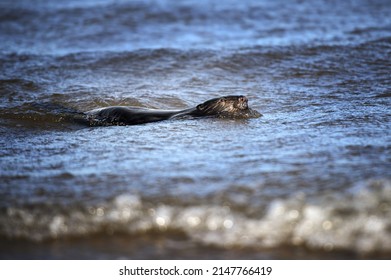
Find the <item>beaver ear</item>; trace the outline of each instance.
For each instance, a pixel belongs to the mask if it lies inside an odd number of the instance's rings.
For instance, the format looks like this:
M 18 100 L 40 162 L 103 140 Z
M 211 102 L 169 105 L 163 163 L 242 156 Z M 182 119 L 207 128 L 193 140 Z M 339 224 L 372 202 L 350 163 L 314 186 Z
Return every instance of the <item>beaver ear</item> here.
M 204 110 L 204 105 L 202 104 L 200 104 L 196 106 L 197 110 L 202 111 Z

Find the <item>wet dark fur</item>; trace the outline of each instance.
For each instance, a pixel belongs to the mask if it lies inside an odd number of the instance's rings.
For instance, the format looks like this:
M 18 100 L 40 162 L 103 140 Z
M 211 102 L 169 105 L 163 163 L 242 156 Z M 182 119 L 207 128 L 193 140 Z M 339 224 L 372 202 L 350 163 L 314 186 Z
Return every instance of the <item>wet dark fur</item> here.
M 198 117 L 209 116 L 213 116 L 227 118 L 252 118 L 261 117 L 260 113 L 248 107 L 248 99 L 244 96 L 226 96 L 209 100 L 193 108 L 182 110 L 159 110 L 136 107 L 118 106 L 107 107 L 93 110 L 85 113 L 89 124 L 93 126 L 100 125 L 134 125 L 164 120 L 186 116 Z

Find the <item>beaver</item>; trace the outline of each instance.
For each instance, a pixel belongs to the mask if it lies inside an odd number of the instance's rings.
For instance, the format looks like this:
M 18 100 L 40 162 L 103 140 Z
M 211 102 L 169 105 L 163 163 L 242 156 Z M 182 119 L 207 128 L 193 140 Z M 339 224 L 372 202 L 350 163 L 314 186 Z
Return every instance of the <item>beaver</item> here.
M 259 112 L 248 107 L 248 100 L 245 96 L 239 95 L 241 96 L 227 96 L 211 99 L 194 107 L 182 110 L 163 110 L 138 107 L 124 106 L 113 106 L 95 109 L 84 113 L 90 126 L 109 125 L 135 125 L 165 120 L 187 116 L 196 117 L 203 117 L 210 116 L 222 118 L 257 118 L 262 116 Z

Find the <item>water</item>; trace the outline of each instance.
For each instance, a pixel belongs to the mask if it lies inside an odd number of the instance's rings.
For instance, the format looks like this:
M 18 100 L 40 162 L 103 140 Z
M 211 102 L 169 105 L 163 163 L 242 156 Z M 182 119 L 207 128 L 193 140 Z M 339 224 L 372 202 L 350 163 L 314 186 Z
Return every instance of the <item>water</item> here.
M 1 259 L 25 259 L 212 258 L 308 259 L 391 258 L 391 103 L 391 5 L 389 1 L 176 1 L 155 0 L 145 1 L 39 1 L 8 0 L 0 2 L 0 229 Z M 215 96 L 245 94 L 251 107 L 263 113 L 263 118 L 246 120 L 200 119 L 173 120 L 136 126 L 116 127 L 84 127 L 68 120 L 64 111 L 85 111 L 104 106 L 127 105 L 167 109 L 181 109 L 194 106 Z

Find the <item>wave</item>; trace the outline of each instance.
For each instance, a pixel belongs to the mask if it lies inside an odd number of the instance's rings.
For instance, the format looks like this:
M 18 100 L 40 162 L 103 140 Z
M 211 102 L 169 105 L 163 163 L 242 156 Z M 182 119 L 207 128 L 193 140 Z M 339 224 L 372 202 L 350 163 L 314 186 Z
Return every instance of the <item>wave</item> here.
M 19 0 L 1 4 L 0 21 L 2 25 L 2 34 L 8 44 L 0 45 L 0 51 L 7 51 L 11 49 L 21 52 L 39 54 L 43 53 L 64 54 L 83 51 L 87 48 L 92 51 L 121 51 L 145 48 L 167 48 L 172 47 L 181 49 L 202 48 L 218 50 L 256 45 L 271 46 L 283 46 L 298 45 L 303 47 L 313 44 L 330 44 L 347 46 L 390 35 L 389 22 L 378 20 L 389 15 L 389 6 L 386 2 L 369 5 L 360 1 L 341 3 L 339 9 L 335 9 L 326 0 L 310 4 L 291 1 L 282 5 L 278 1 L 271 3 L 256 1 L 226 1 L 219 3 L 212 1 L 187 1 L 183 2 L 150 0 L 146 1 L 85 1 L 81 3 L 73 1 L 61 1 L 57 3 L 42 1 L 32 4 L 28 1 Z M 339 11 L 350 11 L 343 14 Z M 330 18 L 334 19 L 330 25 Z M 314 9 L 319 13 L 313 13 Z
M 386 36 L 381 38 L 352 46 L 330 44 L 326 42 L 318 44 L 283 46 L 248 45 L 248 47 L 226 48 L 222 51 L 205 48 L 173 48 L 157 47 L 142 48 L 120 51 L 78 51 L 57 55 L 32 55 L 3 52 L 0 56 L 0 60 L 4 65 L 3 70 L 10 79 L 4 79 L 0 81 L 1 86 L 15 83 L 15 73 L 22 74 L 26 72 L 32 83 L 38 84 L 43 81 L 48 80 L 63 82 L 60 78 L 64 73 L 68 73 L 69 78 L 84 76 L 87 69 L 106 76 L 112 71 L 117 74 L 125 75 L 129 74 L 135 77 L 161 75 L 170 73 L 177 75 L 183 70 L 188 75 L 198 70 L 208 73 L 215 70 L 221 70 L 231 73 L 251 74 L 253 78 L 266 73 L 283 71 L 283 77 L 300 77 L 304 75 L 313 76 L 327 76 L 346 75 L 346 66 L 343 62 L 349 63 L 352 70 L 360 70 L 365 66 L 371 70 L 386 71 L 389 66 L 388 53 L 391 37 Z M 36 77 L 31 75 L 32 70 L 41 74 Z M 19 86 L 27 84 L 16 81 Z
M 308 248 L 328 251 L 333 250 L 345 250 L 363 254 L 368 253 L 384 253 L 391 252 L 391 180 L 382 179 L 361 183 L 341 194 L 320 195 L 311 198 L 299 193 L 285 199 L 272 200 L 265 210 L 259 208 L 259 217 L 249 216 L 233 207 L 200 202 L 189 205 L 174 205 L 167 203 L 155 205 L 146 199 L 132 194 L 121 194 L 109 202 L 92 205 L 59 205 L 43 204 L 3 208 L 0 213 L 0 235 L 4 238 L 40 241 L 51 239 L 59 239 L 69 236 L 87 236 L 99 234 L 142 234 L 150 232 L 158 232 L 169 235 L 174 232 L 182 232 L 191 239 L 205 245 L 211 245 L 226 248 L 239 246 L 246 248 L 273 248 L 287 246 L 303 246 Z

